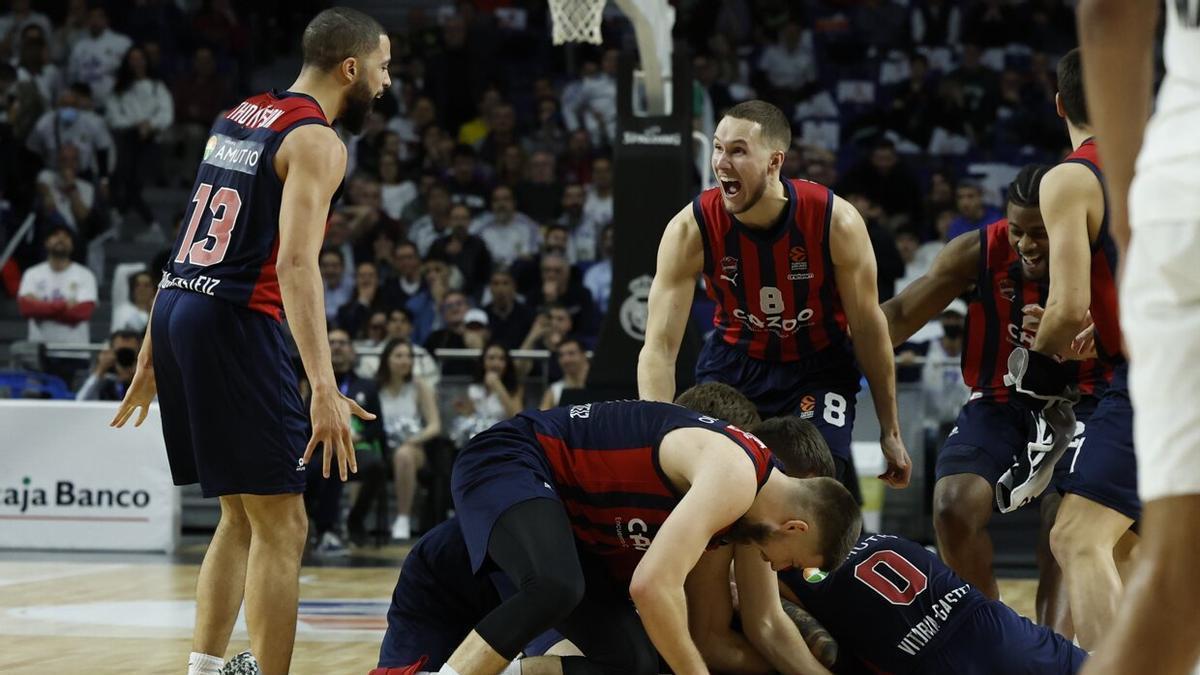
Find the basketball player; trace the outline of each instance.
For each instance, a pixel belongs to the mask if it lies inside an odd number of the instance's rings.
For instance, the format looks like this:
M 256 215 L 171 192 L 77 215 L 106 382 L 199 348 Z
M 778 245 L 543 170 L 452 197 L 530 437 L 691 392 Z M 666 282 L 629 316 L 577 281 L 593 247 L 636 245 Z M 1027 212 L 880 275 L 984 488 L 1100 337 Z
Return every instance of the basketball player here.
M 827 576 L 807 575 L 798 569 L 780 572 L 781 593 L 807 610 L 838 642 L 840 672 L 945 675 L 1068 675 L 1078 672 L 1087 653 L 1047 627 L 1032 623 L 1001 602 L 989 598 L 960 577 L 923 546 L 893 535 L 875 534 L 862 538 L 842 565 Z M 743 560 L 739 549 L 737 563 Z
M 764 418 L 794 413 L 812 421 L 829 443 L 841 480 L 857 496 L 858 488 L 850 450 L 860 364 L 869 382 L 882 432 L 881 447 L 888 467 L 880 477 L 893 487 L 907 486 L 912 466 L 901 438 L 897 411 L 893 354 L 878 302 L 875 259 L 864 222 L 855 208 L 825 187 L 808 181 L 781 179 L 780 171 L 791 142 L 790 122 L 777 107 L 762 101 L 747 101 L 731 108 L 716 127 L 711 165 L 720 186 L 704 192 L 671 219 L 660 242 L 656 272 L 649 298 L 646 337 L 638 362 L 639 394 L 644 400 L 672 400 L 676 358 L 691 306 L 696 276 L 703 273 L 708 291 L 717 304 L 712 335 L 702 351 L 696 369 L 697 381 L 727 382 L 753 400 Z M 846 323 L 855 336 L 851 345 Z
M 1200 623 L 1200 583 L 1194 571 L 1200 544 L 1195 532 L 1200 521 L 1200 448 L 1198 407 L 1200 379 L 1195 375 L 1200 347 L 1200 267 L 1200 223 L 1200 135 L 1200 4 L 1195 0 L 1166 3 L 1166 25 L 1163 50 L 1167 73 L 1160 87 L 1154 117 L 1146 127 L 1153 79 L 1153 56 L 1159 4 L 1158 0 L 1082 1 L 1079 22 L 1087 96 L 1097 134 L 1102 140 L 1115 238 L 1121 247 L 1132 237 L 1121 280 L 1122 324 L 1132 362 L 1130 388 L 1137 414 L 1134 429 L 1138 466 L 1138 491 L 1145 504 L 1141 527 L 1143 553 L 1118 615 L 1086 672 L 1112 674 L 1141 672 L 1171 675 L 1193 672 L 1200 656 L 1195 627 Z
M 882 305 L 894 345 L 901 345 L 956 298 L 971 292 L 962 365 L 964 381 L 973 389 L 969 400 L 963 407 L 954 428 L 937 457 L 934 497 L 935 527 L 940 555 L 950 567 L 992 600 L 1000 597 L 992 566 L 992 543 L 987 528 L 996 500 L 994 486 L 1029 440 L 1029 411 L 1011 399 L 1005 380 L 1008 358 L 1015 348 L 1031 345 L 1035 338 L 1024 308 L 1046 304 L 1048 289 L 1049 242 L 1039 207 L 1041 181 L 1049 167 L 1028 164 L 1008 187 L 1007 216 L 983 229 L 958 236 L 938 253 L 929 271 Z M 1072 634 L 1065 600 L 1059 596 L 1060 572 L 1049 549 L 1049 532 L 1060 500 L 1052 490 L 1041 499 L 1042 525 L 1038 554 L 1040 576 L 1037 597 L 1038 620 L 1066 635 Z M 1093 359 L 1071 363 L 1071 381 L 1083 396 L 1075 408 L 1076 421 L 1086 423 L 1112 371 Z M 1068 473 L 1074 454 L 1067 452 L 1058 462 L 1053 475 L 1060 480 Z M 1074 439 L 1077 446 L 1085 441 L 1081 434 Z
M 836 481 L 824 478 L 794 479 L 772 470 L 772 454 L 757 438 L 725 422 L 670 404 L 638 400 L 580 405 L 518 415 L 473 438 L 456 459 L 452 483 L 455 505 L 474 573 L 499 567 L 517 588 L 516 593 L 480 621 L 439 672 L 451 674 L 492 675 L 501 672 L 523 646 L 547 628 L 555 627 L 587 656 L 563 661 L 563 673 L 657 673 L 660 654 L 675 672 L 707 672 L 702 656 L 689 636 L 684 580 L 706 548 L 727 539 L 751 546 L 755 560 L 739 567 L 740 581 L 751 587 L 774 584 L 772 570 L 796 566 L 836 567 L 857 538 L 862 518 L 853 496 Z M 778 632 L 787 672 L 822 672 L 794 627 Z
M 352 134 L 360 131 L 372 101 L 388 87 L 389 41 L 380 24 L 360 12 L 336 7 L 318 14 L 303 32 L 303 69 L 289 90 L 265 92 L 244 101 L 214 123 L 183 228 L 167 263 L 140 355 L 138 371 L 112 424 L 120 428 L 140 408 L 139 425 L 157 392 L 174 484 L 200 483 L 204 496 L 220 498 L 222 516 L 199 573 L 196 624 L 189 673 L 217 673 L 244 596 L 252 652 L 265 675 L 288 673 L 297 618 L 298 574 L 308 526 L 302 500 L 308 461 L 317 445 L 324 444 L 323 473 L 328 476 L 335 452 L 340 478 L 356 470 L 348 416 L 375 419 L 338 390 L 330 364 L 318 259 L 327 214 L 345 173 L 346 149 L 330 125 L 337 118 Z M 280 323 L 285 312 L 312 388 L 311 437 L 306 443 L 306 421 Z
M 1046 305 L 1029 356 L 1027 379 L 1059 383 L 1069 376 L 1053 355 L 1066 353 L 1090 312 L 1094 325 L 1094 339 L 1099 358 L 1114 367 L 1112 380 L 1088 422 L 1087 442 L 1078 448 L 1069 474 L 1058 483 L 1064 495 L 1050 537 L 1052 552 L 1062 568 L 1077 640 L 1084 649 L 1095 649 L 1114 618 L 1122 586 L 1114 556 L 1114 547 L 1140 516 L 1141 506 L 1136 489 L 1137 466 L 1133 451 L 1133 415 L 1127 388 L 1128 366 L 1122 352 L 1115 281 L 1117 253 L 1111 230 L 1096 143 L 1092 135 L 1083 89 L 1079 51 L 1074 49 L 1059 60 L 1056 104 L 1059 115 L 1065 119 L 1074 151 L 1042 179 L 1040 205 L 1049 241 L 1050 282 Z
M 388 611 L 388 629 L 381 646 L 379 665 L 372 675 L 410 675 L 421 672 L 436 672 L 475 625 L 515 592 L 511 581 L 498 570 L 485 575 L 473 575 L 465 542 L 456 518 L 439 525 L 421 538 L 406 558 Z M 734 419 L 770 439 L 771 449 L 795 465 L 820 467 L 808 475 L 832 474 L 832 461 L 822 439 L 811 426 L 796 419 L 775 419 L 761 425 L 752 404 L 730 387 L 714 382 L 692 387 L 677 398 L 677 403 L 697 412 Z M 562 666 L 554 661 L 528 658 L 531 648 L 525 647 L 526 658 L 509 668 L 525 675 L 543 672 L 560 673 Z M 757 625 L 775 622 L 788 629 L 786 618 L 764 608 L 764 621 L 755 621 L 750 613 L 747 622 Z M 707 601 L 693 595 L 692 574 L 687 580 L 688 607 L 703 610 Z M 727 562 L 719 582 L 727 606 L 730 602 L 728 579 L 729 566 Z M 739 668 L 738 672 L 769 672 L 769 666 L 754 652 L 762 667 L 754 669 Z M 562 637 L 554 633 L 534 641 L 539 644 L 552 644 Z M 698 642 L 709 668 L 724 671 L 723 666 L 708 660 L 708 651 Z M 715 551 L 732 551 L 732 546 L 720 546 Z

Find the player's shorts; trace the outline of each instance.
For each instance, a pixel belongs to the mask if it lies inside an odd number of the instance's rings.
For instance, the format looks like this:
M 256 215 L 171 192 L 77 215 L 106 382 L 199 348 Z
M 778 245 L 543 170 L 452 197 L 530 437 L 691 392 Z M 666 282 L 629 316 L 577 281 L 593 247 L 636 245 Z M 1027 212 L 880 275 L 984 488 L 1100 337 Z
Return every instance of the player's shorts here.
M 1128 254 L 1121 289 L 1121 322 L 1134 365 L 1130 374 L 1130 390 L 1137 413 L 1134 424 L 1135 445 L 1138 462 L 1138 487 L 1142 500 L 1200 493 L 1200 377 L 1195 373 L 1200 361 L 1200 233 L 1200 221 L 1138 223 Z
M 151 327 L 154 366 L 165 443 L 174 484 L 183 485 L 199 482 L 205 497 L 235 494 L 267 495 L 304 492 L 307 472 L 301 460 L 308 440 L 308 424 L 281 325 L 266 314 L 198 293 L 176 289 L 163 289 L 156 298 Z
M 993 485 L 1014 464 L 1015 454 L 1028 442 L 1026 428 L 1028 409 L 1016 403 L 1006 402 L 1002 403 L 980 398 L 968 402 L 961 410 L 954 427 L 937 456 L 935 472 L 937 479 L 956 474 L 972 474 L 980 476 Z M 1071 445 L 1056 464 L 1050 489 L 1054 489 L 1066 478 L 1078 447 L 1083 444 L 1088 434 L 1088 424 L 1099 402 L 1095 397 L 1085 396 L 1074 408 L 1076 419 L 1076 435 Z
M 436 672 L 475 626 L 489 613 L 515 592 L 515 588 L 506 576 L 499 571 L 481 575 L 472 573 L 465 543 L 457 519 L 453 518 L 433 528 L 422 537 L 405 558 L 387 615 L 388 627 L 381 645 L 376 675 L 408 675 L 421 672 Z M 524 655 L 539 655 L 564 638 L 556 632 L 548 631 L 523 650 Z
M 470 556 L 472 571 L 479 572 L 487 559 L 487 550 L 494 524 L 505 511 L 518 504 L 532 499 L 545 498 L 561 501 L 554 487 L 554 478 L 529 420 L 517 417 L 499 423 L 473 437 L 457 456 L 452 471 L 451 488 L 454 505 Z
M 705 343 L 698 358 L 695 372 L 697 383 L 720 382 L 732 386 L 752 401 L 763 418 L 792 415 L 811 421 L 821 433 L 834 456 L 851 463 L 851 444 L 857 397 L 862 377 L 851 354 L 831 348 L 796 362 L 777 362 L 755 359 L 742 350 L 725 343 L 715 331 Z
M 1082 667 L 1088 653 L 1047 627 L 1036 624 L 997 601 L 989 601 L 964 618 L 953 633 L 923 659 L 918 672 L 933 675 L 1065 675 L 1077 673 Z
M 1141 504 L 1137 490 L 1138 464 L 1133 449 L 1133 424 L 1134 416 L 1128 389 L 1128 364 L 1115 367 L 1111 384 L 1104 394 L 1088 422 L 1084 441 L 1074 448 L 1068 474 L 1058 484 L 1059 493 L 1079 495 L 1116 511 L 1135 521 L 1140 520 Z

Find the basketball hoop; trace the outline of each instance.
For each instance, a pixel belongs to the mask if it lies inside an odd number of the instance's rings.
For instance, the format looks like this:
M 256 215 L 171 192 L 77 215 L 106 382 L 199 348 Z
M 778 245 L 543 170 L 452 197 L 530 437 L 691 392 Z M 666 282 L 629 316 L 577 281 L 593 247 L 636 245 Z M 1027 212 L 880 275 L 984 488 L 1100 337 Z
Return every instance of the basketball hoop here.
M 552 40 L 555 45 L 561 45 L 567 42 L 585 42 L 598 45 L 602 44 L 601 29 L 602 16 L 606 2 L 602 0 L 548 0 L 553 23 Z

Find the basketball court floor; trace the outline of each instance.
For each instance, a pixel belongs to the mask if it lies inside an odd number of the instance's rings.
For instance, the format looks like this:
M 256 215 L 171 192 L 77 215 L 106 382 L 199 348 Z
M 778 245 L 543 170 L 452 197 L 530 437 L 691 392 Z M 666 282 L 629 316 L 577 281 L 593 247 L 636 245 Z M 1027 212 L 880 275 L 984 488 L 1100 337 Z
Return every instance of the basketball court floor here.
M 127 554 L 77 554 L 0 551 L 0 673 L 33 675 L 54 672 L 86 672 L 92 674 L 177 674 L 185 672 L 193 620 L 195 582 L 207 538 L 195 538 L 174 556 Z M 363 675 L 374 667 L 386 621 L 386 611 L 407 546 L 358 549 L 355 556 L 332 562 L 306 560 L 301 577 L 301 604 L 292 672 L 298 675 Z M 1022 579 L 1000 581 L 1004 600 L 1024 615 L 1033 616 L 1035 581 Z M 228 656 L 248 648 L 244 622 L 239 618 Z

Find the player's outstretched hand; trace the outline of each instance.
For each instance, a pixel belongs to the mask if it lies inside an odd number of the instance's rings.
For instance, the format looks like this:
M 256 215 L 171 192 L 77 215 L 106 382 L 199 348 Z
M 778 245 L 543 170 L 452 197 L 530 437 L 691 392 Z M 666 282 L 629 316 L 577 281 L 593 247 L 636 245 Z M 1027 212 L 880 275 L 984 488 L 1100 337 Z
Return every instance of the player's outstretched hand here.
M 312 435 L 303 455 L 304 464 L 308 465 L 318 444 L 323 444 L 322 475 L 329 478 L 332 458 L 336 454 L 339 478 L 344 481 L 348 480 L 349 473 L 357 473 L 357 464 L 350 426 L 350 414 L 367 421 L 375 420 L 375 415 L 366 411 L 353 400 L 334 390 L 322 393 L 314 392 L 310 408 L 312 427 Z
M 155 375 L 152 367 L 139 366 L 110 425 L 115 428 L 122 428 L 135 411 L 140 411 L 137 419 L 134 423 L 135 427 L 140 427 L 148 415 L 149 407 L 155 398 L 157 393 Z
M 912 463 L 902 440 L 897 436 L 884 435 L 881 439 L 881 447 L 887 466 L 886 471 L 877 477 L 891 487 L 899 489 L 909 485 L 912 468 Z

